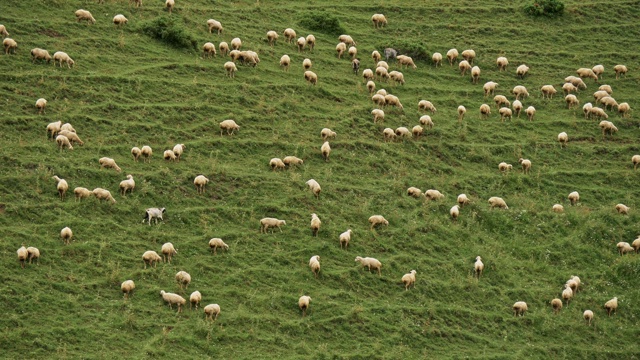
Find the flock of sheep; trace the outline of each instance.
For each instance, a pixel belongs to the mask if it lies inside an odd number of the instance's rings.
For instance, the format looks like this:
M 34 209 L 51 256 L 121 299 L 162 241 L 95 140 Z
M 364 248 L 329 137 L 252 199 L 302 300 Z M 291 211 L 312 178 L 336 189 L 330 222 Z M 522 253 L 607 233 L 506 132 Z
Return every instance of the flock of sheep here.
M 374 122 L 383 123 L 385 116 L 384 110 L 393 106 L 402 112 L 404 108 L 399 98 L 382 89 L 376 90 L 376 83 L 404 84 L 406 80 L 402 71 L 389 71 L 389 61 L 395 59 L 401 70 L 405 67 L 418 68 L 413 59 L 389 48 L 384 50 L 385 61 L 377 50 L 371 54 L 376 69 L 363 69 L 362 74 L 375 108 L 371 112 Z M 612 96 L 612 86 L 602 84 L 593 95 L 595 105 L 589 102 L 583 105 L 584 118 L 597 118 L 604 137 L 608 133 L 612 135 L 619 130 L 608 119 L 607 110 L 617 109 L 621 116 L 629 116 L 630 107 L 628 103 L 618 103 Z M 509 92 L 515 97 L 512 103 L 505 95 L 494 95 L 499 83 L 488 81 L 483 86 L 483 97 L 492 96 L 501 121 L 517 117 L 524 111 L 529 121 L 533 121 L 536 111 L 532 105 L 525 109 L 522 102 L 529 96 L 529 91 L 519 84 Z M 419 117 L 419 124 L 412 127 L 385 128 L 382 133 L 385 140 L 413 137 L 417 139 L 424 134 L 424 126 L 431 130 L 434 126 L 433 116 L 437 111 L 432 101 L 422 100 L 418 103 L 418 110 L 432 114 Z M 568 76 L 562 88 L 568 109 L 580 105 L 575 93 L 587 88 L 584 78 L 601 79 L 605 71 L 601 64 L 590 68 L 581 68 L 576 71 L 577 76 Z M 257 52 L 240 50 L 242 43 L 239 38 L 234 38 L 230 45 L 223 41 L 217 46 L 222 56 L 228 56 L 233 60 L 223 63 L 229 77 L 234 77 L 237 71 L 236 62 L 256 67 L 260 61 Z M 72 125 L 58 121 L 47 125 L 47 132 L 61 150 L 73 150 L 73 144 L 84 145 Z M 472 84 L 479 83 L 482 72 L 478 66 L 472 66 L 476 55 L 474 50 L 459 51 L 452 49 L 445 54 L 450 66 L 454 65 L 461 55 L 458 68 L 463 77 L 469 70 Z M 350 35 L 341 35 L 336 50 L 338 59 L 348 52 L 354 73 L 359 74 L 360 61 L 356 43 Z M 162 257 L 150 249 L 142 255 L 145 269 L 147 265 L 155 267 L 160 260 L 170 262 L 177 251 L 172 243 L 166 243 L 161 247 Z M 562 292 L 562 299 L 553 299 L 550 303 L 555 312 L 561 311 L 563 299 L 568 305 L 582 285 L 578 276 L 571 276 Z M 52 57 L 46 49 L 34 48 L 31 52 L 33 62 L 43 60 L 73 67 L 75 63 L 66 53 L 58 51 Z M 287 43 L 295 43 L 298 53 L 308 48 L 312 52 L 317 41 L 314 35 L 298 38 L 294 29 L 286 28 L 283 33 Z M 77 186 L 74 190 L 76 201 L 93 196 L 100 200 L 117 202 L 108 189 L 97 188 L 92 190 Z M 446 196 L 436 189 L 422 191 L 414 186 L 407 189 L 408 196 L 434 201 L 443 200 Z M 275 157 L 268 162 L 274 171 L 304 164 L 303 160 L 293 156 L 287 156 L 282 159 Z M 21 266 L 40 258 L 38 248 L 21 246 L 17 253 Z M 336 132 L 324 127 L 320 134 L 323 140 L 320 151 L 325 161 L 329 160 L 331 148 L 328 140 L 336 138 Z M 460 194 L 449 213 L 454 222 L 460 217 L 462 209 L 472 201 L 465 194 Z M 357 256 L 354 260 L 370 271 L 375 270 L 381 276 L 382 263 L 375 258 Z M 161 298 L 171 306 L 178 305 L 178 313 L 187 302 L 182 296 L 161 290 Z M 149 145 L 132 147 L 131 152 L 134 162 L 141 158 L 150 162 L 153 151 Z M 285 220 L 266 217 L 260 220 L 260 233 L 287 225 Z M 14 53 L 18 45 L 9 35 L 5 25 L 0 26 L 5 54 Z M 163 158 L 168 161 L 179 161 L 186 147 L 183 143 L 163 152 Z M 312 61 L 308 58 L 303 61 L 304 79 L 314 86 L 318 83 L 318 75 L 312 71 Z M 220 135 L 232 135 L 241 128 L 233 119 L 220 122 Z M 620 255 L 640 250 L 640 237 L 631 243 L 623 242 L 616 244 Z M 131 174 L 118 184 L 122 197 L 134 190 L 135 182 Z M 164 208 L 148 208 L 143 221 L 163 220 Z M 69 187 L 65 179 L 53 176 L 60 199 L 64 200 Z M 416 284 L 416 270 L 411 270 L 399 279 L 407 290 Z M 174 276 L 181 290 L 187 288 L 191 281 L 191 276 L 183 270 Z M 216 320 L 220 312 L 219 304 L 209 304 L 203 308 L 207 319 Z M 86 21 L 94 25 L 96 21 L 89 11 L 81 9 L 75 12 L 77 22 Z M 204 193 L 209 180 L 203 175 L 197 175 L 193 182 L 198 193 Z M 208 245 L 215 255 L 218 248 L 228 250 L 229 246 L 220 238 L 212 238 Z M 353 233 L 350 228 L 338 236 L 340 248 L 347 249 Z M 389 222 L 381 215 L 373 215 L 368 219 L 372 230 L 379 225 L 389 226 Z M 207 21 L 209 33 L 223 34 L 224 29 L 219 21 L 211 19 Z M 491 208 L 509 209 L 504 199 L 495 196 L 487 199 Z M 309 261 L 310 269 L 316 278 L 321 270 L 319 255 L 313 255 Z M 313 236 L 317 236 L 322 222 L 315 212 L 311 217 L 310 226 Z M 553 99 L 557 91 L 553 85 L 543 85 L 540 89 L 543 98 Z M 135 288 L 134 280 L 126 280 L 120 286 L 126 300 Z M 112 158 L 103 157 L 98 160 L 101 168 L 121 169 Z M 388 21 L 383 14 L 374 14 L 371 19 L 374 28 L 386 26 Z M 319 198 L 321 187 L 315 179 L 309 179 L 306 184 L 315 197 Z M 203 47 L 203 57 L 217 56 L 216 46 L 208 41 Z M 512 307 L 515 316 L 522 315 L 529 309 L 525 302 L 518 301 Z M 304 295 L 299 298 L 298 305 L 304 317 L 312 299 Z M 479 279 L 484 269 L 482 258 L 477 256 L 473 268 L 474 275 Z M 59 234 L 64 243 L 68 245 L 74 235 L 71 229 L 66 226 Z M 189 297 L 190 304 L 197 309 L 202 299 L 202 294 L 195 290 Z M 609 315 L 617 310 L 618 304 L 615 297 L 603 305 Z M 509 64 L 507 57 L 501 56 L 495 61 L 499 71 L 506 71 Z M 532 160 L 521 158 L 518 160 L 524 174 L 528 174 L 532 166 Z M 273 47 L 280 36 L 276 31 L 267 31 L 266 41 Z M 479 108 L 481 119 L 489 119 L 492 108 L 488 103 Z M 523 64 L 516 68 L 516 77 L 526 77 L 530 68 Z M 285 54 L 279 60 L 284 72 L 289 70 L 291 58 Z M 616 65 L 613 69 L 617 79 L 628 72 L 625 65 Z M 45 113 L 47 99 L 39 98 L 35 106 L 39 113 Z M 128 23 L 127 18 L 120 14 L 112 19 L 117 27 Z M 435 67 L 442 66 L 443 56 L 438 52 L 431 57 Z M 463 121 L 467 110 L 463 104 L 457 107 L 458 121 Z M 497 167 L 504 175 L 514 167 L 502 161 Z M 569 138 L 565 131 L 557 135 L 561 146 L 566 146 Z M 615 208 L 620 214 L 628 214 L 630 207 L 619 203 Z M 567 196 L 573 206 L 581 199 L 576 191 Z M 591 310 L 586 310 L 583 315 L 589 326 L 595 316 Z M 166 0 L 165 6 L 170 13 L 175 5 L 175 0 Z M 633 155 L 632 160 L 635 169 L 640 163 L 640 155 Z M 554 204 L 551 211 L 564 212 L 562 204 Z M 141 6 L 141 0 L 132 0 L 136 6 Z

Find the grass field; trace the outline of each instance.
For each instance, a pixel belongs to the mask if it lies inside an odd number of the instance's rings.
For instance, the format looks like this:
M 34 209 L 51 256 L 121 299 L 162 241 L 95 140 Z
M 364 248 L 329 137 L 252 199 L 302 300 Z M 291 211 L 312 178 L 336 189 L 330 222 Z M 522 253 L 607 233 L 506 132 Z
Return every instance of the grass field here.
M 171 16 L 159 0 L 145 0 L 140 10 L 124 1 L 28 0 L 0 4 L 0 21 L 19 45 L 16 55 L 0 55 L 0 266 L 4 314 L 0 319 L 1 358 L 156 358 L 281 359 L 554 358 L 639 359 L 637 340 L 640 333 L 640 256 L 617 254 L 616 242 L 632 242 L 639 234 L 638 172 L 633 169 L 630 156 L 640 153 L 640 125 L 635 114 L 640 87 L 638 46 L 640 7 L 637 1 L 567 1 L 564 15 L 558 18 L 530 18 L 523 13 L 524 1 L 355 1 L 287 2 L 178 0 Z M 370 112 L 374 107 L 362 77 L 353 74 L 348 57 L 337 59 L 335 29 L 316 30 L 301 26 L 318 13 L 337 18 L 344 31 L 356 40 L 362 69 L 375 68 L 370 53 L 390 46 L 412 54 L 418 69 L 402 69 L 392 60 L 389 69 L 404 72 L 405 86 L 375 81 L 377 86 L 399 97 L 405 110 L 387 108 L 384 123 L 374 124 Z M 615 100 L 631 104 L 631 117 L 607 111 L 619 131 L 605 140 L 596 120 L 583 118 L 582 107 L 602 83 L 612 85 Z M 257 51 L 261 61 L 256 68 L 239 65 L 234 80 L 225 75 L 224 58 L 203 59 L 200 49 L 205 42 L 229 41 L 240 36 L 243 50 Z M 508 90 L 524 84 L 531 95 L 522 102 L 537 109 L 534 122 L 523 116 L 501 123 L 492 99 L 483 97 L 482 84 L 491 80 L 500 83 L 496 92 L 515 100 Z M 579 68 L 605 65 L 605 77 L 577 94 L 581 107 L 568 110 L 561 93 L 562 80 Z M 475 50 L 482 77 L 476 85 L 448 64 L 435 68 L 430 59 L 433 52 L 445 53 L 451 48 Z M 223 311 L 215 323 L 206 322 L 202 310 L 175 313 L 161 300 L 160 289 L 185 296 L 198 289 L 203 295 L 202 306 L 217 302 Z M 416 126 L 421 115 L 417 103 L 426 98 L 439 109 L 431 116 L 436 126 L 419 139 L 384 143 L 382 129 Z M 175 46 L 150 37 L 144 29 L 158 19 L 172 18 L 182 40 L 196 39 L 197 49 Z M 62 152 L 45 135 L 48 122 L 71 122 L 85 144 Z M 582 291 L 555 316 L 549 304 L 572 274 L 582 278 Z M 169 241 L 179 250 L 172 263 L 143 270 L 142 253 L 159 248 Z M 31 61 L 31 48 L 68 52 L 77 65 L 71 69 Z M 78 186 L 109 189 L 118 202 L 112 205 L 92 198 L 74 203 L 72 189 Z M 301 53 L 281 35 L 286 27 L 317 38 L 315 51 Z M 41 249 L 40 263 L 20 268 L 15 252 L 23 244 Z M 304 166 L 275 172 L 269 168 L 269 159 L 289 155 L 304 158 Z M 442 191 L 444 200 L 428 202 L 405 195 L 409 186 Z M 322 160 L 320 130 L 326 126 L 337 132 L 329 162 Z M 147 207 L 166 207 L 165 220 L 156 226 L 140 223 Z M 259 220 L 267 216 L 285 220 L 282 232 L 259 234 Z M 382 277 L 362 269 L 353 258 L 371 256 L 383 262 Z M 460 192 L 473 199 L 454 223 L 448 213 Z M 162 161 L 162 152 L 180 142 L 187 147 L 180 163 Z M 132 161 L 131 147 L 150 145 L 155 153 L 150 163 Z M 316 87 L 304 82 L 302 60 L 308 56 L 319 79 Z M 241 130 L 233 136 L 220 135 L 218 122 L 234 118 Z M 132 195 L 120 196 L 117 184 L 131 173 L 137 183 Z M 66 201 L 60 202 L 52 175 L 66 179 L 70 186 Z M 231 248 L 214 255 L 208 249 L 208 239 L 220 236 Z M 89 9 L 97 21 L 96 25 L 75 22 L 74 10 Z M 417 272 L 416 288 L 405 291 L 399 278 L 414 268 Z M 188 290 L 182 292 L 173 278 L 180 269 L 192 274 Z M 390 226 L 369 231 L 368 216 L 384 214 Z M 211 180 L 204 195 L 197 194 L 192 179 L 202 173 Z M 498 195 L 508 202 L 509 210 L 490 210 L 486 199 Z M 132 278 L 137 286 L 130 300 L 123 300 L 120 283 Z M 354 229 L 349 249 L 341 251 L 337 236 L 348 228 Z M 370 19 L 374 13 L 384 13 L 390 22 L 384 29 L 373 29 Z M 223 22 L 223 35 L 209 34 L 205 24 L 210 17 Z M 474 258 L 481 255 L 486 269 L 479 282 L 472 275 Z M 618 313 L 608 318 L 602 304 L 615 296 L 619 299 Z M 307 316 L 303 318 L 296 302 L 302 294 L 313 298 Z M 99 157 L 113 157 L 123 170 L 99 169 Z M 320 255 L 322 268 L 317 280 L 307 266 L 312 255 Z M 311 237 L 310 213 L 317 213 L 323 222 L 317 238 Z M 520 299 L 530 306 L 525 316 L 514 318 L 511 306 Z M 560 92 L 551 100 L 542 99 L 539 88 L 552 83 Z M 65 246 L 58 233 L 67 225 L 75 232 L 72 243 Z M 323 188 L 317 200 L 304 184 L 313 177 Z M 525 176 L 517 163 L 520 156 L 533 162 L 531 173 Z M 617 81 L 612 66 L 625 63 L 630 73 Z M 266 31 L 275 29 L 281 36 L 273 48 L 266 43 Z M 509 70 L 500 73 L 495 64 L 497 56 L 509 57 Z M 45 114 L 39 115 L 33 105 L 40 96 L 48 100 Z M 119 30 L 110 21 L 119 12 L 130 20 Z M 493 107 L 489 119 L 481 120 L 478 108 L 485 102 Z M 581 316 L 586 308 L 595 311 L 594 325 L 588 327 Z M 523 80 L 516 77 L 515 68 L 526 63 L 532 70 Z M 278 67 L 283 53 L 293 58 L 289 73 Z M 496 167 L 502 160 L 514 165 L 514 170 L 503 176 Z M 562 130 L 569 134 L 569 145 L 562 149 L 555 138 Z M 572 191 L 580 192 L 581 202 L 572 208 L 566 197 Z M 617 202 L 632 207 L 628 217 L 615 212 Z M 464 122 L 457 123 L 457 105 L 468 108 Z M 566 206 L 563 215 L 550 211 L 555 202 Z

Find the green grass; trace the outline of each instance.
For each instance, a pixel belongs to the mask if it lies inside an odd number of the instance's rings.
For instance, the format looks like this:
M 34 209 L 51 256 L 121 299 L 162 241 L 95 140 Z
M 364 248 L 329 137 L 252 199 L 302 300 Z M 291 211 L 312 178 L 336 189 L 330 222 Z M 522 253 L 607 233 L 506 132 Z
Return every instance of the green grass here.
M 538 88 L 550 83 L 560 90 L 564 79 L 578 68 L 604 64 L 606 72 L 600 83 L 612 85 L 615 99 L 637 109 L 640 84 L 637 48 L 639 7 L 635 1 L 567 1 L 564 15 L 557 18 L 530 18 L 523 13 L 524 1 L 410 2 L 404 1 L 238 2 L 177 1 L 172 17 L 184 36 L 216 44 L 240 36 L 244 49 L 257 51 L 262 62 L 255 68 L 239 66 L 235 79 L 226 78 L 221 56 L 208 60 L 188 47 L 180 48 L 146 35 L 143 26 L 168 15 L 161 1 L 145 1 L 142 9 L 131 8 L 125 0 L 87 1 L 33 0 L 0 5 L 0 20 L 20 46 L 16 55 L 0 55 L 0 195 L 1 290 L 0 347 L 5 358 L 163 358 L 167 357 L 364 359 L 467 358 L 638 358 L 640 258 L 634 254 L 619 257 L 614 244 L 633 240 L 639 234 L 638 173 L 632 170 L 631 156 L 640 152 L 638 119 L 608 112 L 619 132 L 604 140 L 595 120 L 584 120 L 581 109 L 567 110 L 562 96 L 543 101 Z M 349 60 L 335 57 L 336 34 L 303 28 L 316 13 L 330 13 L 356 41 L 362 69 L 374 67 L 370 52 L 390 46 L 415 52 L 418 69 L 402 69 L 407 85 L 375 84 L 400 98 L 405 110 L 387 109 L 384 124 L 372 123 L 373 105 L 361 77 L 353 75 Z M 533 123 L 521 118 L 501 123 L 494 105 L 489 120 L 480 120 L 478 109 L 483 102 L 482 84 L 490 79 L 500 84 L 496 93 L 508 96 L 514 85 L 526 85 L 531 96 L 522 102 L 538 109 Z M 203 304 L 219 303 L 223 311 L 215 323 L 206 322 L 202 310 L 177 314 L 161 301 L 160 290 L 188 295 L 198 289 L 203 295 Z M 433 68 L 431 53 L 474 48 L 482 73 L 478 86 L 449 66 Z M 434 126 L 422 139 L 384 143 L 382 129 L 418 125 L 420 99 L 435 103 Z M 63 203 L 57 197 L 53 174 L 68 180 L 70 187 L 108 188 L 117 199 L 115 206 L 92 199 L 76 203 L 71 192 Z M 72 123 L 85 145 L 61 152 L 46 137 L 46 124 L 59 120 Z M 76 62 L 74 70 L 31 62 L 29 51 L 35 47 L 67 52 Z M 549 305 L 571 275 L 580 275 L 584 289 L 555 317 Z M 144 271 L 141 255 L 170 240 L 179 251 L 173 262 Z M 314 53 L 299 53 L 281 34 L 289 26 L 301 36 L 313 33 L 318 41 Z M 20 268 L 15 253 L 22 243 L 41 249 L 40 264 Z M 409 186 L 439 189 L 447 198 L 428 203 L 405 196 Z M 304 158 L 304 166 L 273 173 L 268 160 L 289 155 Z M 338 133 L 329 162 L 322 160 L 320 130 L 327 126 Z M 383 264 L 381 277 L 366 272 L 354 262 L 355 255 L 377 257 Z M 287 220 L 282 233 L 259 234 L 259 219 L 269 216 Z M 141 223 L 145 207 L 166 207 L 165 221 L 156 226 Z M 473 200 L 454 224 L 447 213 L 460 192 Z M 132 161 L 130 147 L 149 145 L 155 150 L 151 164 Z M 180 163 L 163 162 L 161 152 L 183 142 L 188 147 Z M 308 56 L 319 79 L 317 87 L 305 84 L 301 63 Z M 235 136 L 220 136 L 218 122 L 233 118 L 242 127 Z M 90 11 L 98 22 L 92 26 L 76 23 L 73 12 L 80 7 Z M 132 195 L 119 196 L 118 183 L 132 173 L 137 185 Z M 231 249 L 213 256 L 206 245 L 211 237 L 221 237 Z M 181 293 L 173 277 L 180 269 L 191 273 L 193 283 Z M 418 270 L 416 288 L 405 292 L 399 278 L 412 269 Z M 205 195 L 198 195 L 191 181 L 201 173 L 211 179 Z M 602 304 L 616 295 L 620 301 L 619 313 L 608 319 Z M 391 224 L 370 232 L 368 216 L 382 213 Z M 308 316 L 302 319 L 296 300 L 305 293 L 313 298 Z M 481 281 L 472 278 L 473 261 L 478 254 L 487 265 Z M 137 287 L 130 301 L 123 300 L 120 283 L 133 278 Z M 354 232 L 348 252 L 339 248 L 338 235 L 350 227 Z M 321 274 L 316 280 L 306 264 L 312 255 L 321 255 Z M 530 305 L 524 318 L 514 318 L 510 306 L 520 299 Z M 387 28 L 374 30 L 369 17 L 382 12 L 390 20 Z M 99 157 L 113 157 L 124 171 L 99 169 Z M 489 210 L 487 198 L 503 196 L 510 210 Z M 311 237 L 310 214 L 316 212 L 323 221 L 318 238 Z M 208 34 L 206 22 L 210 17 L 223 22 L 224 34 Z M 577 94 L 582 106 L 599 86 L 588 78 L 588 89 Z M 312 177 L 323 187 L 318 201 L 304 185 Z M 71 245 L 63 245 L 58 232 L 68 225 L 75 235 Z M 617 63 L 629 66 L 629 76 L 616 81 L 612 70 Z M 517 165 L 518 157 L 532 159 L 532 172 L 525 176 Z M 277 64 L 285 52 L 293 58 L 290 72 L 283 72 Z M 114 27 L 110 19 L 120 12 L 130 20 L 121 30 Z M 531 67 L 529 76 L 519 81 L 514 69 L 523 62 Z M 509 60 L 508 72 L 498 72 L 494 60 L 504 54 Z M 272 49 L 266 42 L 266 31 L 275 29 L 281 37 Z M 40 96 L 49 100 L 45 115 L 38 115 L 34 103 Z M 570 207 L 566 196 L 575 189 L 582 196 L 579 206 Z M 496 168 L 501 160 L 518 168 L 503 177 Z M 588 327 L 581 317 L 585 308 L 595 311 L 594 326 Z M 562 150 L 555 139 L 562 130 L 569 134 L 570 144 Z M 630 216 L 618 215 L 613 208 L 619 202 L 632 207 Z M 457 123 L 457 106 L 463 104 L 469 110 L 463 124 Z M 564 215 L 550 212 L 554 203 L 565 205 Z

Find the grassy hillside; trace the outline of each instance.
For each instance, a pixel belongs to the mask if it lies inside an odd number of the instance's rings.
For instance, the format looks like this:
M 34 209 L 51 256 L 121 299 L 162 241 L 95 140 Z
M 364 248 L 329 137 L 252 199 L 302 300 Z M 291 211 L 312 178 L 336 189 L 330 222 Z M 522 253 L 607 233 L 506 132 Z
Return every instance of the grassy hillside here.
M 0 347 L 5 358 L 264 358 L 406 359 L 425 358 L 639 358 L 640 255 L 618 256 L 616 242 L 634 240 L 639 233 L 638 175 L 630 156 L 640 153 L 640 125 L 635 114 L 640 83 L 637 45 L 640 11 L 637 1 L 568 1 L 562 18 L 530 18 L 521 11 L 526 2 L 349 1 L 291 2 L 177 0 L 172 17 L 180 40 L 195 40 L 198 48 L 177 47 L 151 37 L 144 29 L 169 16 L 160 0 L 146 0 L 140 10 L 121 0 L 91 1 L 31 0 L 0 4 L 0 21 L 18 43 L 17 55 L 0 55 L 0 245 L 1 285 Z M 363 68 L 375 68 L 370 53 L 391 46 L 412 54 L 418 69 L 402 69 L 407 84 L 375 83 L 400 98 L 405 110 L 387 109 L 384 124 L 374 124 L 370 112 L 374 107 L 362 78 L 352 73 L 349 58 L 337 59 L 335 29 L 310 29 L 302 25 L 319 13 L 337 18 L 344 31 L 355 39 Z M 584 119 L 581 108 L 600 84 L 611 84 L 616 101 L 631 104 L 630 118 L 607 111 L 619 131 L 604 140 L 597 121 Z M 255 68 L 239 65 L 235 79 L 225 76 L 224 58 L 203 59 L 200 49 L 205 42 L 229 41 L 240 36 L 244 50 L 257 51 L 262 62 Z M 524 84 L 531 94 L 522 104 L 538 109 L 533 123 L 524 116 L 501 123 L 493 100 L 483 98 L 482 85 L 490 79 L 499 83 L 497 92 L 515 100 L 508 90 Z M 561 93 L 562 80 L 578 68 L 604 64 L 604 78 L 577 94 L 581 107 L 568 110 Z M 205 320 L 202 310 L 177 313 L 161 301 L 160 290 L 188 295 L 196 289 L 203 293 L 203 304 L 219 303 L 223 311 L 215 324 Z M 478 85 L 447 64 L 435 69 L 430 59 L 432 52 L 445 54 L 449 48 L 475 49 L 482 74 Z M 436 126 L 420 139 L 384 143 L 382 129 L 418 125 L 418 102 L 430 99 L 439 110 L 431 115 Z M 62 152 L 46 136 L 46 124 L 59 120 L 73 124 L 84 144 Z M 73 69 L 32 62 L 28 51 L 34 47 L 67 52 L 77 63 Z M 556 316 L 548 305 L 572 274 L 582 278 L 582 291 Z M 159 251 L 164 242 L 172 242 L 179 251 L 173 262 L 144 270 L 141 255 L 148 250 Z M 77 186 L 109 189 L 118 202 L 113 205 L 91 199 L 74 203 L 72 191 Z M 281 36 L 286 27 L 317 37 L 316 50 L 300 53 Z M 304 158 L 304 166 L 274 173 L 268 165 L 271 158 L 289 155 Z M 41 249 L 40 263 L 20 268 L 15 251 L 23 244 Z M 409 186 L 442 191 L 446 199 L 430 203 L 405 195 Z M 326 126 L 337 132 L 329 162 L 322 160 L 320 130 Z M 447 214 L 459 193 L 466 193 L 473 201 L 454 223 Z M 285 219 L 283 231 L 260 235 L 259 220 L 265 216 Z M 166 207 L 165 220 L 156 226 L 140 223 L 147 207 Z M 381 278 L 353 262 L 357 256 L 375 257 L 383 263 Z M 155 150 L 151 163 L 134 162 L 129 149 L 148 144 Z M 162 152 L 181 142 L 188 147 L 180 163 L 162 161 Z M 304 82 L 301 62 L 308 56 L 319 79 L 317 87 Z M 235 136 L 220 136 L 218 122 L 232 118 L 242 127 Z M 68 180 L 71 189 L 65 201 L 58 200 L 53 174 Z M 131 173 L 137 183 L 132 195 L 119 196 L 118 183 Z M 206 245 L 211 237 L 221 237 L 231 248 L 214 256 Z M 94 26 L 75 22 L 75 9 L 89 9 L 98 22 Z M 180 269 L 191 273 L 192 284 L 182 292 L 173 278 Z M 416 288 L 405 291 L 399 278 L 414 268 L 417 272 Z M 368 216 L 384 214 L 390 226 L 369 231 Z M 202 173 L 211 180 L 204 195 L 197 194 L 192 179 Z M 302 318 L 296 302 L 303 293 L 313 298 L 307 317 Z M 486 199 L 498 195 L 508 202 L 509 210 L 490 210 Z M 119 285 L 131 278 L 137 285 L 131 300 L 124 300 Z M 608 318 L 602 305 L 616 295 L 620 302 L 617 315 Z M 382 12 L 390 21 L 386 28 L 373 30 L 369 17 Z M 337 236 L 350 227 L 354 231 L 348 251 L 340 249 Z M 317 239 L 310 235 L 310 213 L 317 213 L 323 222 Z M 472 275 L 474 259 L 479 254 L 487 266 L 479 282 Z M 123 172 L 99 168 L 99 157 L 114 157 Z M 312 255 L 320 255 L 322 268 L 317 280 L 306 265 Z M 224 34 L 209 34 L 205 24 L 210 17 L 223 22 Z M 523 318 L 513 318 L 511 304 L 520 300 L 530 305 Z M 543 100 L 538 89 L 548 83 L 561 91 L 551 100 Z M 67 225 L 75 232 L 73 242 L 65 247 L 58 234 Z M 317 200 L 304 184 L 313 177 L 323 188 Z M 525 176 L 516 163 L 521 156 L 533 162 L 531 173 Z M 613 70 L 615 64 L 627 64 L 629 75 L 616 81 Z M 499 72 L 494 62 L 499 55 L 509 57 L 508 72 Z M 520 63 L 531 66 L 530 75 L 521 81 L 514 73 Z M 46 113 L 39 116 L 33 104 L 41 96 L 48 100 Z M 595 311 L 594 326 L 587 327 L 581 315 L 586 308 Z M 485 102 L 493 106 L 489 120 L 481 120 L 478 109 Z M 581 203 L 571 208 L 566 197 L 572 190 L 581 193 Z M 130 22 L 120 30 L 110 20 L 121 12 Z M 502 160 L 514 165 L 514 171 L 503 176 L 496 167 Z M 283 53 L 293 58 L 289 73 L 278 67 Z M 561 148 L 555 137 L 564 130 L 571 138 L 567 148 Z M 264 36 L 271 29 L 281 37 L 272 48 Z M 628 217 L 614 212 L 617 202 L 632 208 Z M 464 122 L 457 122 L 457 105 L 467 106 Z M 566 206 L 563 215 L 550 211 L 555 202 Z M 400 67 L 390 60 L 390 71 Z

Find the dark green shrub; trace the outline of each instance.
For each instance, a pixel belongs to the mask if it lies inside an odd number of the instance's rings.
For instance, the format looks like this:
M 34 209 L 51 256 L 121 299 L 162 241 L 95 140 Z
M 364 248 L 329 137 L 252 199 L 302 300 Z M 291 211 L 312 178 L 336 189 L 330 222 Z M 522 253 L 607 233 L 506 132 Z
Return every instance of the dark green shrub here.
M 334 15 L 329 14 L 324 12 L 314 12 L 305 15 L 299 22 L 299 25 L 314 31 L 321 32 L 327 34 L 340 36 L 339 35 L 346 33 L 345 29 L 341 26 L 339 19 Z
M 192 49 L 197 51 L 198 45 L 196 38 L 192 35 L 178 18 L 174 16 L 162 16 L 155 19 L 142 23 L 142 32 L 153 38 L 161 41 L 169 45 L 179 48 Z
M 558 0 L 537 0 L 532 4 L 526 5 L 524 8 L 525 13 L 532 16 L 557 16 L 562 14 L 564 10 L 564 3 Z

